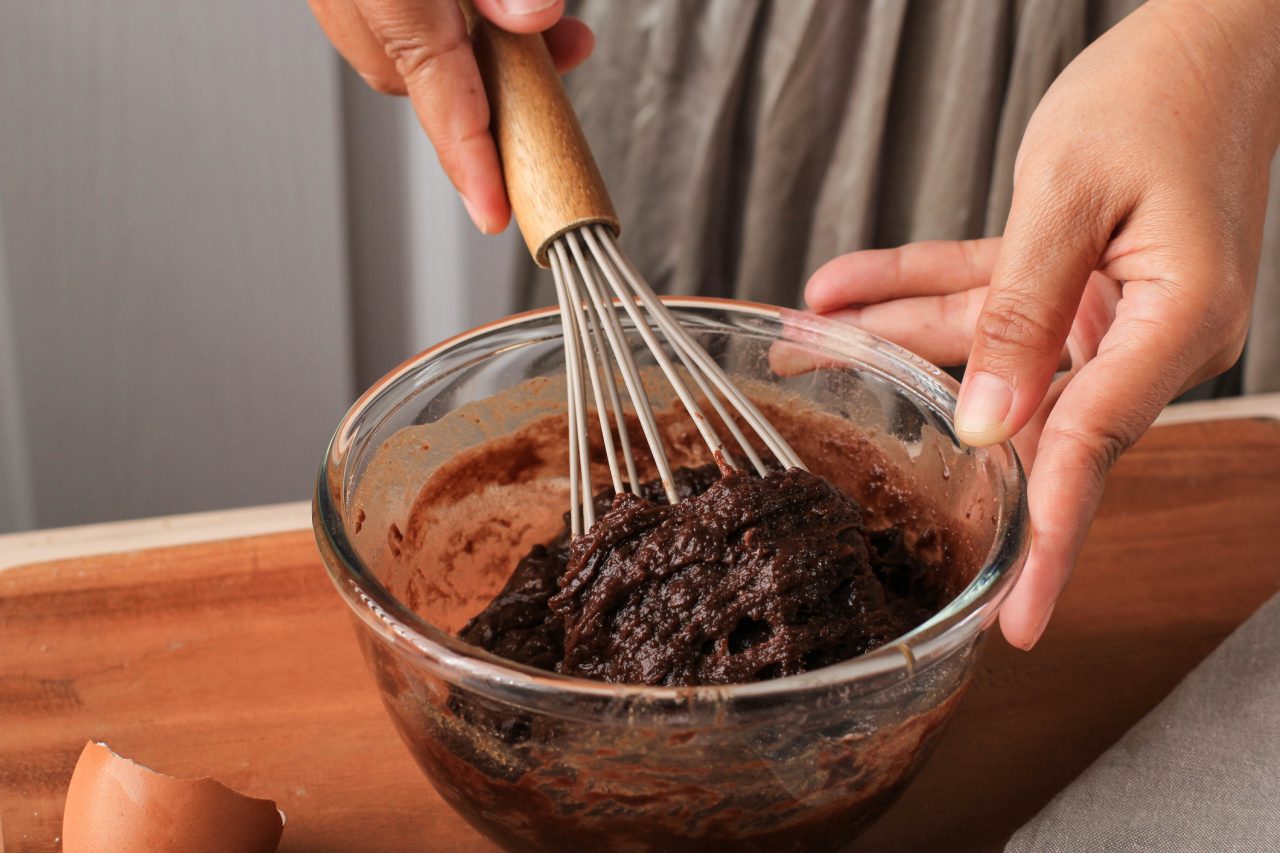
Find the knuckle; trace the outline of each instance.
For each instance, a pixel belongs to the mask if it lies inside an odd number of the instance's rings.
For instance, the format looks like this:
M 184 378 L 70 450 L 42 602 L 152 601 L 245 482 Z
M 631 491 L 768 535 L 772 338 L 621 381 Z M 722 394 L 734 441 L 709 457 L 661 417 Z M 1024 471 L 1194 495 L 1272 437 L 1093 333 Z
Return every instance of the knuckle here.
M 1237 276 L 1227 275 L 1215 280 L 1206 275 L 1192 277 L 1172 288 L 1171 298 L 1176 298 L 1197 316 L 1204 331 L 1211 333 L 1236 333 L 1247 327 L 1253 298 L 1251 286 L 1240 283 Z
M 445 170 L 451 174 L 458 168 L 466 155 L 466 148 L 472 141 L 488 134 L 488 127 L 484 126 L 477 129 L 451 134 L 444 133 L 433 135 L 432 142 L 440 161 Z
M 1121 424 L 1059 427 L 1053 431 L 1052 437 L 1063 449 L 1060 461 L 1068 465 L 1083 466 L 1099 481 L 1103 480 L 1120 457 L 1137 439 L 1137 433 Z
M 1038 208 L 1054 211 L 1054 215 L 1060 216 L 1066 213 L 1086 214 L 1101 195 L 1098 191 L 1101 177 L 1094 168 L 1085 167 L 1072 152 L 1064 152 L 1054 147 L 1052 151 L 1032 153 L 1023 164 L 1019 177 L 1028 196 L 1039 201 Z
M 1227 371 L 1236 363 L 1242 354 L 1249 335 L 1251 319 L 1251 292 L 1243 300 L 1229 298 L 1232 290 L 1228 285 L 1224 298 L 1217 289 L 1210 287 L 1194 287 L 1180 290 L 1169 298 L 1171 312 L 1180 320 L 1167 336 L 1173 339 L 1171 344 L 1189 350 L 1187 369 L 1196 371 L 1207 379 Z M 1204 353 L 1211 353 L 1210 357 L 1204 359 Z
M 1037 233 L 1071 235 L 1085 246 L 1100 252 L 1111 229 L 1121 218 L 1133 195 L 1133 180 L 1112 165 L 1082 163 L 1078 151 L 1055 149 L 1031 154 L 1023 165 L 1014 191 L 1026 201 L 1021 214 Z M 1045 252 L 1053 252 L 1055 247 L 1047 246 Z
M 1003 351 L 1045 353 L 1056 353 L 1061 349 L 1060 319 L 1052 308 L 1036 298 L 1017 293 L 1007 293 L 1002 295 L 994 295 L 977 320 L 976 334 L 990 346 Z
M 904 256 L 909 250 L 908 246 L 899 246 L 887 250 L 887 261 L 885 272 L 885 278 L 895 290 L 903 280 L 905 273 L 905 265 Z
M 1019 176 L 1024 182 L 1032 184 L 1031 189 L 1048 189 L 1055 192 L 1079 186 L 1082 182 L 1080 164 L 1061 154 L 1057 147 L 1049 148 L 1037 147 L 1027 152 L 1021 162 Z
M 1204 371 L 1204 377 L 1203 381 L 1219 376 L 1227 372 L 1235 362 L 1235 358 L 1228 357 L 1225 352 L 1215 355 L 1206 365 Z
M 427 44 L 414 37 L 388 39 L 384 45 L 385 50 L 403 81 L 428 78 L 441 61 L 460 51 L 470 51 L 471 44 L 465 37 L 453 37 L 434 44 Z
M 969 281 L 976 284 L 982 280 L 981 267 L 979 260 L 979 240 L 966 240 L 959 243 L 962 261 Z
M 1243 353 L 1245 345 L 1245 336 L 1241 335 L 1227 343 L 1225 347 L 1217 352 L 1209 361 L 1205 367 L 1209 377 L 1221 375 L 1231 369 L 1239 359 Z
M 1243 303 L 1241 307 L 1233 313 L 1231 318 L 1227 323 L 1228 328 L 1227 339 L 1229 343 L 1229 348 L 1234 348 L 1234 357 L 1237 358 L 1242 353 L 1251 329 L 1252 314 L 1251 310 L 1252 304 L 1252 294 L 1250 293 L 1247 301 Z
M 958 293 L 947 294 L 938 302 L 938 311 L 940 320 L 947 329 L 961 330 L 965 329 L 966 324 L 972 323 L 975 316 L 972 312 L 974 291 L 962 291 Z

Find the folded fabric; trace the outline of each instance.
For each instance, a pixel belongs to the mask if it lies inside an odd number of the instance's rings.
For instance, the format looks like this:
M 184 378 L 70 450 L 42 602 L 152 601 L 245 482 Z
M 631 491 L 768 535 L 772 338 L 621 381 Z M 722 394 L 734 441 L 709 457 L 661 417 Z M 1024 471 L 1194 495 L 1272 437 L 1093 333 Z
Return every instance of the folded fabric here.
M 1166 699 L 1012 837 L 1006 852 L 1064 853 L 1082 851 L 1280 851 L 1280 596 L 1273 597 L 1213 652 Z

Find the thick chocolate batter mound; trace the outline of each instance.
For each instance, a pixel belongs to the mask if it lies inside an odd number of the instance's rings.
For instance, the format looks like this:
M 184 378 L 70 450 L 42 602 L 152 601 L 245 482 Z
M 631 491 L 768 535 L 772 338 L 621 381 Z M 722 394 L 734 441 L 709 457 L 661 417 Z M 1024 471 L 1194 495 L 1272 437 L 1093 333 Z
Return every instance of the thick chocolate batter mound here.
M 566 531 L 548 546 L 536 546 L 521 562 L 501 593 L 459 633 L 462 638 L 501 656 L 539 668 L 611 682 L 670 686 L 734 684 L 795 674 L 855 657 L 913 628 L 942 604 L 942 593 L 893 528 L 867 535 L 857 503 L 820 477 L 797 469 L 760 477 L 735 471 L 720 478 L 714 465 L 677 471 L 677 486 L 684 499 L 674 507 L 664 504 L 657 483 L 646 483 L 641 495 L 619 494 L 605 513 L 604 498 L 597 499 L 602 515 L 589 532 L 571 543 Z
M 550 671 L 559 671 L 564 655 L 564 619 L 549 607 L 549 599 L 558 592 L 560 579 L 567 570 L 570 557 L 570 536 L 566 517 L 565 527 L 555 539 L 546 545 L 536 545 L 519 563 L 502 591 L 458 633 L 461 638 L 509 660 Z M 675 470 L 673 482 L 682 500 L 704 492 L 719 476 L 719 469 L 714 465 Z M 640 491 L 645 503 L 666 501 L 660 482 L 655 480 L 642 484 Z M 609 511 L 610 494 L 604 493 L 594 499 L 598 518 Z

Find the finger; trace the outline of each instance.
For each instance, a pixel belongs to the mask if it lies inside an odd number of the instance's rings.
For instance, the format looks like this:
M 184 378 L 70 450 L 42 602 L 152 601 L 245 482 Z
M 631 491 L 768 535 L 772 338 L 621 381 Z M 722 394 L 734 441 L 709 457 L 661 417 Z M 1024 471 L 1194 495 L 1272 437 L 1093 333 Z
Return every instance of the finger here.
M 805 290 L 805 301 L 811 309 L 820 313 L 853 305 L 880 302 L 904 297 L 938 295 L 984 286 L 988 283 L 999 248 L 1000 237 L 967 241 L 932 241 L 912 243 L 897 248 L 854 252 L 833 259 L 817 270 L 810 279 Z
M 830 312 L 824 316 L 853 325 L 905 348 L 940 367 L 963 365 L 969 356 L 974 324 L 983 303 L 986 288 L 975 288 L 941 296 L 926 296 L 895 299 L 888 302 Z
M 474 4 L 478 12 L 494 24 L 509 31 L 523 34 L 542 33 L 558 73 L 563 74 L 574 68 L 589 56 L 594 46 L 594 34 L 586 24 L 578 19 L 563 16 L 564 0 L 475 0 Z
M 588 57 L 594 48 L 595 40 L 594 33 L 586 24 L 576 18 L 564 17 L 542 35 L 546 43 L 558 73 L 563 74 L 573 69 Z
M 307 0 L 325 35 L 344 58 L 374 90 L 384 94 L 403 96 L 407 94 L 404 82 L 379 40 L 375 37 L 352 0 Z M 589 56 L 594 46 L 594 34 L 586 24 L 575 18 L 563 17 L 543 33 L 546 42 L 558 72 L 563 74 L 577 66 Z
M 1139 296 L 1118 318 L 1095 357 L 1066 386 L 1045 423 L 1028 483 L 1028 500 L 1032 533 L 1031 549 L 1020 579 L 1001 609 L 1001 627 L 1010 644 L 1029 650 L 1043 633 L 1058 597 L 1071 574 L 1103 492 L 1105 476 L 1120 454 L 1136 441 L 1180 387 L 1189 371 L 1186 361 L 1170 354 L 1187 352 L 1194 342 L 1186 330 L 1195 326 L 1176 309 Z
M 1050 384 L 1089 277 L 1095 269 L 1119 217 L 1103 191 L 1093 191 L 1088 182 L 1060 169 L 1035 171 L 1028 165 L 1030 176 L 1015 188 L 1010 215 L 983 309 L 976 324 L 974 343 L 957 407 L 956 428 L 960 439 L 976 447 L 1006 440 L 1019 430 L 1038 408 Z
M 403 80 L 385 51 L 381 42 L 376 38 L 352 0 L 308 0 L 311 9 L 327 38 L 350 65 L 375 91 L 392 95 L 406 95 Z
M 1014 446 L 1025 471 L 1033 471 L 1037 454 L 1037 448 L 1047 421 L 1051 415 L 1054 407 L 1070 382 L 1080 370 L 1076 369 L 1058 376 L 1051 385 L 1040 407 L 1027 423 L 1009 442 Z
M 454 0 L 357 0 L 357 6 L 403 80 L 417 117 L 432 142 L 444 170 L 460 194 L 469 213 L 482 233 L 496 233 L 505 227 L 510 214 L 495 144 L 489 130 L 489 107 L 461 9 Z
M 943 296 L 915 297 L 829 312 L 823 316 L 853 325 L 905 348 L 938 366 L 951 367 L 966 364 L 972 347 L 975 324 L 985 298 L 986 288 L 977 288 Z M 1058 370 L 1066 370 L 1072 365 L 1072 354 L 1064 347 L 1056 366 Z
M 561 18 L 564 8 L 564 0 L 473 0 L 476 10 L 487 19 L 503 29 L 517 33 L 533 33 L 542 32 L 550 28 Z

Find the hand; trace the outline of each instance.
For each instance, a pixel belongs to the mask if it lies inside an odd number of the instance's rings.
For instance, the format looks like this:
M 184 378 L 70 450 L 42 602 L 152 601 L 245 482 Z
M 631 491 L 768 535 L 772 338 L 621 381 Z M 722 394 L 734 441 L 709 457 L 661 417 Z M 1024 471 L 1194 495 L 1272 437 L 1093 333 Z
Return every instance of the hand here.
M 1243 349 L 1258 266 L 1269 169 L 1280 131 L 1280 9 L 1270 0 L 1224 0 L 1212 3 L 1152 0 L 1099 39 L 1068 66 L 1047 93 L 1029 123 L 1017 159 L 1012 206 L 1002 239 L 922 243 L 837 257 L 814 274 L 805 291 L 809 307 L 856 324 L 944 365 L 968 364 L 956 412 L 956 431 L 967 444 L 982 446 L 1012 438 L 1030 472 L 1028 490 L 1033 541 L 1023 574 L 1001 610 L 1002 631 L 1014 646 L 1029 648 L 1039 639 L 1076 561 L 1112 462 L 1142 434 L 1172 397 L 1230 367 Z
M 497 233 L 506 227 L 511 213 L 503 182 L 496 146 L 489 130 L 489 107 L 458 0 L 307 0 L 325 33 L 340 53 L 374 90 L 388 94 L 409 96 L 419 120 L 435 148 L 442 166 L 461 196 L 471 218 L 483 233 Z M 476 10 L 495 25 L 516 33 L 542 32 L 557 68 L 562 73 L 581 63 L 591 52 L 595 40 L 586 25 L 576 19 L 562 18 L 563 0 L 473 0 Z

